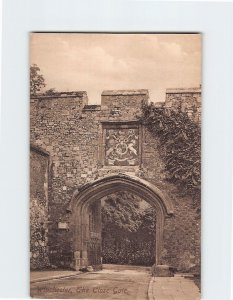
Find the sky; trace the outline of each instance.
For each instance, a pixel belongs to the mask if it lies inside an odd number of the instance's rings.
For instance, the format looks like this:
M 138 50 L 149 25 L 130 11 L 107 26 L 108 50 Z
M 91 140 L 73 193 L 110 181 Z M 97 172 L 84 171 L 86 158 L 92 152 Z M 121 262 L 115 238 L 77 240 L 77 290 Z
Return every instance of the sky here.
M 100 104 L 102 90 L 149 89 L 150 100 L 154 102 L 165 100 L 165 93 L 167 88 L 184 88 L 199 87 L 201 83 L 201 34 L 103 34 L 57 33 L 32 33 L 30 40 L 30 64 L 37 64 L 41 70 L 46 82 L 46 89 L 53 88 L 58 91 L 86 91 L 89 99 L 89 104 Z

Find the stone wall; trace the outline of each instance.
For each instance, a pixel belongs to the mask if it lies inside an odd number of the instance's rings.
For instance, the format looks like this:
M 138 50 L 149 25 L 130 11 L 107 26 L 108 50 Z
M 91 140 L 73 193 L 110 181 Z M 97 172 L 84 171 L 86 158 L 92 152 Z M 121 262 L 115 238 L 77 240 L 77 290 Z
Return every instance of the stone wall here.
M 31 237 L 30 242 L 30 251 L 31 269 L 37 269 L 44 268 L 49 266 L 48 251 L 48 209 L 48 162 L 48 155 L 42 152 L 37 149 L 32 148 L 30 152 L 30 226 L 31 224 L 30 233 Z
M 59 228 L 59 222 L 70 224 L 70 214 L 67 210 L 74 191 L 85 184 L 106 176 L 121 173 L 125 173 L 135 175 L 152 183 L 172 199 L 175 209 L 174 216 L 165 220 L 164 248 L 162 260 L 164 264 L 173 265 L 183 270 L 187 270 L 194 265 L 198 264 L 200 255 L 199 239 L 196 238 L 199 231 L 199 226 L 196 221 L 195 210 L 192 206 L 192 199 L 182 199 L 177 195 L 175 187 L 164 180 L 163 169 L 164 165 L 159 156 L 158 149 L 158 143 L 144 127 L 137 123 L 141 110 L 142 101 L 148 101 L 149 97 L 147 90 L 135 90 L 131 91 L 103 91 L 101 105 L 88 105 L 86 92 L 63 93 L 48 97 L 42 96 L 31 99 L 31 144 L 39 147 L 50 154 L 50 183 L 51 191 L 48 201 L 49 216 L 48 235 L 48 249 L 50 264 L 58 266 L 70 267 L 72 258 L 72 232 L 67 228 Z M 138 126 L 139 149 L 135 145 L 136 137 L 131 135 L 127 141 L 128 150 L 137 150 L 135 154 L 138 158 L 138 162 L 132 165 L 124 163 L 120 165 L 116 164 L 112 166 L 106 165 L 105 160 L 106 151 L 105 147 L 107 130 L 116 130 L 114 126 L 120 131 L 131 130 Z M 124 160 L 124 146 L 122 141 L 121 148 L 111 150 L 115 160 Z M 124 138 L 124 134 L 117 132 L 116 140 Z M 168 100 L 174 97 L 167 94 Z
M 184 89 L 181 88 L 177 89 L 167 89 L 166 92 L 166 98 L 164 106 L 166 108 L 174 109 L 175 110 L 179 110 L 188 114 L 191 119 L 197 123 L 201 124 L 201 88 L 194 88 Z
M 144 139 L 142 160 L 143 160 L 140 176 L 153 184 L 168 195 L 172 201 L 174 206 L 174 215 L 170 217 L 166 218 L 164 232 L 164 245 L 161 263 L 176 267 L 181 271 L 188 271 L 193 267 L 196 271 L 200 266 L 200 221 L 193 204 L 193 200 L 188 197 L 183 198 L 178 194 L 175 186 L 167 182 L 163 173 L 164 163 L 160 158 L 158 149 L 159 145 L 158 141 L 153 138 L 151 133 L 144 129 Z
M 132 90 L 130 91 L 124 90 L 122 91 L 103 91 L 101 99 L 101 106 L 109 110 L 109 114 L 107 118 L 109 120 L 116 120 L 116 118 L 119 120 L 136 120 L 138 115 L 139 117 L 141 113 L 141 105 L 142 101 L 148 102 L 149 96 L 148 90 Z

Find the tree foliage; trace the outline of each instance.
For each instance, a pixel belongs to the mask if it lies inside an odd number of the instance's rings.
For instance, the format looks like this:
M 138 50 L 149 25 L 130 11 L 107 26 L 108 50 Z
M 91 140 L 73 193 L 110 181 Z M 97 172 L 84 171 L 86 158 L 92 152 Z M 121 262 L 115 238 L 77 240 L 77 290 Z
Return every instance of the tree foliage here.
M 155 243 L 155 211 L 150 207 L 143 209 L 140 204 L 142 200 L 132 194 L 124 192 L 120 192 L 108 196 L 102 208 L 102 216 L 103 226 L 102 230 L 103 248 L 103 259 L 104 263 L 130 264 L 139 265 L 151 265 L 154 263 Z
M 52 95 L 56 94 L 56 90 L 53 88 L 49 88 L 51 89 L 46 90 L 44 94 L 50 96 L 54 96 Z
M 144 103 L 142 108 L 143 110 L 142 122 L 148 129 L 159 141 L 159 153 L 165 164 L 165 175 L 167 180 L 172 183 L 175 184 L 179 192 L 184 196 L 188 195 L 192 197 L 195 205 L 200 206 L 201 171 L 201 133 L 200 126 L 191 120 L 186 113 L 179 111 L 175 111 L 168 109 L 155 107 L 153 103 L 149 104 Z
M 121 233 L 128 232 L 133 232 L 137 230 L 139 226 L 140 219 L 139 200 L 133 195 L 128 193 L 122 192 L 117 192 L 119 193 L 109 195 L 105 201 L 105 204 L 102 209 L 103 214 L 102 215 L 103 224 L 107 225 L 105 230 L 109 230 L 110 228 L 114 228 L 121 231 Z
M 46 86 L 44 76 L 40 73 L 40 69 L 36 64 L 32 64 L 34 65 L 30 66 L 30 95 L 35 96 L 33 95 L 39 94 L 37 93 L 41 91 L 42 87 L 43 88 Z

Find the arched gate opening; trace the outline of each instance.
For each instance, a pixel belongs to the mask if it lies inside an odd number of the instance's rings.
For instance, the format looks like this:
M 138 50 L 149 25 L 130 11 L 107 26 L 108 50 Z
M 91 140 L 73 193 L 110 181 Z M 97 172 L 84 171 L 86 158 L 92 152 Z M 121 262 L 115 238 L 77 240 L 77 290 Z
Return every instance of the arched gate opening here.
M 73 246 L 74 260 L 73 265 L 76 270 L 89 265 L 94 265 L 95 268 L 100 268 L 102 263 L 101 260 L 101 209 L 99 200 L 104 197 L 110 194 L 121 191 L 126 191 L 134 194 L 140 197 L 149 203 L 156 211 L 155 262 L 156 265 L 160 264 L 160 260 L 163 247 L 163 231 L 165 218 L 173 213 L 173 207 L 171 202 L 168 197 L 163 194 L 160 190 L 150 183 L 135 176 L 131 176 L 124 174 L 115 175 L 106 177 L 87 184 L 74 192 L 70 209 L 72 210 L 71 223 L 70 227 L 73 233 Z M 95 223 L 95 229 L 94 231 L 91 224 Z M 94 223 L 90 218 L 96 218 Z M 89 214 L 91 210 L 93 214 Z

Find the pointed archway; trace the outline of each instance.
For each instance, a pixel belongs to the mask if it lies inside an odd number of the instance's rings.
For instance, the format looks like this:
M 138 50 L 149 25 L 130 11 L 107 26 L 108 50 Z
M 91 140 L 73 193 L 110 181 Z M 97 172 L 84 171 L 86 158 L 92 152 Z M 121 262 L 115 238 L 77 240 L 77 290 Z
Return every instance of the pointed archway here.
M 163 231 L 165 218 L 173 214 L 173 205 L 169 198 L 156 187 L 152 184 L 145 180 L 132 175 L 120 174 L 110 176 L 102 178 L 87 184 L 76 190 L 74 193 L 69 209 L 72 213 L 71 218 L 71 228 L 73 236 L 73 246 L 74 260 L 73 264 L 75 269 L 90 265 L 90 262 L 88 258 L 88 244 L 91 238 L 89 211 L 90 207 L 99 200 L 104 197 L 115 192 L 122 191 L 127 191 L 140 197 L 156 209 L 156 236 L 155 263 L 157 266 L 160 262 L 161 254 L 163 247 Z M 95 232 L 95 237 L 96 243 L 101 241 L 101 226 L 97 225 L 97 232 Z M 97 264 L 101 264 L 101 253 L 98 252 L 96 258 Z M 96 212 L 98 221 L 98 215 L 100 211 L 97 206 Z

